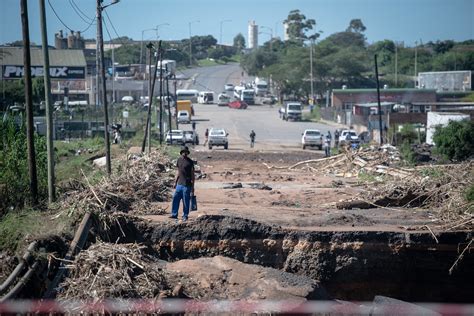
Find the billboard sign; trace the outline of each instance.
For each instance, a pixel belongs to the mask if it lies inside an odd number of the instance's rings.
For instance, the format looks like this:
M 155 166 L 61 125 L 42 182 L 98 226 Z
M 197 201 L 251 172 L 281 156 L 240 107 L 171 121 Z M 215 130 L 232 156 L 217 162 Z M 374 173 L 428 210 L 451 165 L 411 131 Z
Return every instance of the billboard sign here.
M 50 74 L 51 78 L 58 79 L 85 79 L 85 67 L 56 66 L 50 66 Z M 19 79 L 24 77 L 24 66 L 20 65 L 4 65 L 2 69 L 2 75 L 3 79 Z M 32 66 L 31 71 L 32 77 L 40 77 L 44 76 L 43 66 Z

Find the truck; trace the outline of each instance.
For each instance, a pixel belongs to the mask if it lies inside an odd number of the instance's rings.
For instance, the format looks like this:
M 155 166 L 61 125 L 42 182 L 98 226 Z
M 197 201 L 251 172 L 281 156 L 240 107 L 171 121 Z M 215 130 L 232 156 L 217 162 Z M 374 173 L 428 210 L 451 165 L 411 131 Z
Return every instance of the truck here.
M 180 111 L 184 111 L 188 112 L 189 116 L 189 120 L 191 120 L 194 113 L 194 110 L 192 104 L 190 100 L 178 100 L 176 104 L 176 113 L 177 115 Z
M 171 75 L 175 75 L 176 73 L 176 61 L 174 60 L 163 60 L 160 62 L 158 62 L 158 68 L 160 68 L 164 70 L 167 70 L 167 73 Z
M 255 104 L 255 90 L 253 89 L 247 89 L 246 87 L 242 86 L 236 86 L 234 90 L 234 97 L 239 100 L 243 101 L 249 105 L 251 105 Z
M 280 117 L 284 120 L 288 121 L 290 119 L 296 121 L 300 121 L 302 118 L 302 107 L 301 103 L 297 102 L 287 102 L 280 110 Z
M 268 90 L 268 83 L 262 78 L 256 77 L 256 78 L 253 84 L 253 87 L 257 96 L 263 96 L 267 94 Z

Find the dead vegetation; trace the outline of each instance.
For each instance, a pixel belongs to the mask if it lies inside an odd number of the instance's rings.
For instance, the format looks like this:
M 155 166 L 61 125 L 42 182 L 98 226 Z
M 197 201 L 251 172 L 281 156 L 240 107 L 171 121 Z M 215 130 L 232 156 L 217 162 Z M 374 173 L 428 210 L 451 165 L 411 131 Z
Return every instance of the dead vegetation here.
M 84 182 L 79 182 L 74 185 L 75 189 L 65 193 L 66 196 L 60 204 L 61 211 L 78 212 L 82 213 L 88 211 L 103 213 L 124 212 L 137 215 L 144 214 L 162 214 L 166 212 L 157 203 L 169 200 L 173 177 L 171 173 L 172 164 L 168 157 L 158 151 L 154 151 L 149 155 L 132 155 L 118 161 L 114 167 L 116 168 L 110 178 L 104 177 L 96 184 L 92 185 L 84 174 Z
M 302 161 L 289 166 L 273 166 L 265 164 L 270 169 L 298 169 L 331 175 L 337 178 L 370 178 L 370 183 L 365 184 L 366 190 L 361 196 L 341 201 L 335 206 L 340 209 L 389 207 L 410 208 L 423 208 L 432 210 L 436 215 L 435 220 L 439 229 L 447 230 L 454 229 L 468 229 L 474 227 L 474 202 L 466 200 L 464 196 L 467 189 L 474 185 L 474 162 L 470 162 L 448 165 L 435 165 L 407 168 L 403 166 L 398 150 L 394 147 L 389 145 L 378 147 L 372 146 L 354 151 L 348 150 L 332 157 Z
M 86 250 L 81 251 L 74 262 L 69 265 L 70 274 L 61 285 L 62 290 L 58 295 L 58 300 L 73 299 L 137 298 L 154 298 L 167 295 L 163 274 L 156 258 L 145 253 L 146 246 L 135 244 L 114 244 L 97 242 Z

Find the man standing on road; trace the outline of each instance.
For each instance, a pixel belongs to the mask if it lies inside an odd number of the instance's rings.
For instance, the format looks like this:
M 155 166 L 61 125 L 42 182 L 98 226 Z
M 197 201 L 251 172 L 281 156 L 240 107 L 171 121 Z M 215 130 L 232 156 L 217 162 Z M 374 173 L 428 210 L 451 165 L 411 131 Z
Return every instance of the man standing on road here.
M 205 143 L 204 141 L 203 146 L 206 146 L 207 142 L 208 144 L 209 129 L 206 128 L 205 135 Z
M 340 135 L 338 130 L 336 129 L 334 136 L 335 134 L 335 147 L 338 148 L 339 142 L 339 137 Z
M 181 155 L 178 159 L 177 164 L 177 171 L 174 185 L 175 191 L 173 196 L 172 205 L 172 212 L 170 218 L 178 220 L 178 212 L 181 200 L 183 201 L 183 214 L 182 218 L 183 222 L 187 221 L 190 207 L 190 198 L 193 193 L 194 195 L 194 185 L 195 181 L 194 170 L 194 162 L 188 157 L 190 152 L 187 146 L 183 146 L 181 149 L 180 154 Z
M 328 136 L 330 135 L 326 135 L 324 143 L 325 155 L 325 157 L 330 157 L 331 144 L 331 140 Z
M 255 130 L 252 130 L 249 136 L 250 136 L 250 147 L 253 148 L 254 146 L 256 134 L 254 131 Z

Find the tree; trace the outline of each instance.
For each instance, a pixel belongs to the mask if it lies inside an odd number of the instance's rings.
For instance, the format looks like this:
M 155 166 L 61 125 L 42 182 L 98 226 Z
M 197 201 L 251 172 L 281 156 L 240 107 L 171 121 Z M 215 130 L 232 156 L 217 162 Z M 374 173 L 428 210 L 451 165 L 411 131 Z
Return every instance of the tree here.
M 366 29 L 366 28 L 362 22 L 361 19 L 352 19 L 349 24 L 348 29 L 347 27 L 346 32 L 348 32 L 363 33 Z
M 234 37 L 233 41 L 233 45 L 239 52 L 243 49 L 245 48 L 245 37 L 241 34 L 243 33 L 239 33 Z
M 440 127 L 436 128 L 433 138 L 434 144 L 435 142 L 437 152 L 442 155 L 451 160 L 460 161 L 468 159 L 474 156 L 474 122 L 469 120 L 465 120 L 463 121 L 450 121 L 448 125 L 444 127 Z
M 317 32 L 309 36 L 306 35 L 306 32 L 313 29 L 316 25 L 316 21 L 313 19 L 307 19 L 305 15 L 301 14 L 299 10 L 291 10 L 287 18 L 284 22 L 288 25 L 288 33 L 290 40 L 295 41 L 301 41 L 301 39 L 310 39 L 314 40 L 318 38 L 320 34 Z

